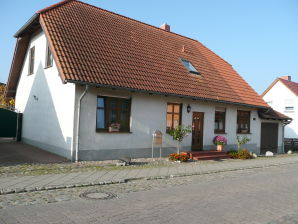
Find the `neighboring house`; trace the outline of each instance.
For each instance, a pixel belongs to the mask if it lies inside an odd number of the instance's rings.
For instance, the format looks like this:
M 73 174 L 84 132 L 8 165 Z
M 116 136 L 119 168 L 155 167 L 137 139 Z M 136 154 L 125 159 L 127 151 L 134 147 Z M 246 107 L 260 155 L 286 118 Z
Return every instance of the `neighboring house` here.
M 266 89 L 262 95 L 263 99 L 275 110 L 285 114 L 293 119 L 292 124 L 287 125 L 285 129 L 285 138 L 298 138 L 298 83 L 291 81 L 291 76 L 283 76 L 278 78 Z
M 182 143 L 183 150 L 206 150 L 215 148 L 212 141 L 215 135 L 223 135 L 229 140 L 225 150 L 236 149 L 236 135 L 247 135 L 251 140 L 245 147 L 257 153 L 263 152 L 270 142 L 272 151 L 282 152 L 282 132 L 283 122 L 289 119 L 281 114 L 274 113 L 258 94 L 238 75 L 231 65 L 197 41 L 170 31 L 170 26 L 166 24 L 159 28 L 74 0 L 64 1 L 37 12 L 15 35 L 17 42 L 8 83 L 8 96 L 15 96 L 17 109 L 23 112 L 23 127 L 22 140 L 27 143 L 72 159 L 92 160 L 116 159 L 121 156 L 146 157 L 151 155 L 152 133 L 159 129 L 163 134 L 163 151 L 165 155 L 175 151 L 176 144 L 166 132 L 180 124 L 185 126 L 192 125 L 192 132 Z M 268 128 L 274 132 L 270 139 L 266 137 Z M 261 143 L 261 134 L 268 140 Z

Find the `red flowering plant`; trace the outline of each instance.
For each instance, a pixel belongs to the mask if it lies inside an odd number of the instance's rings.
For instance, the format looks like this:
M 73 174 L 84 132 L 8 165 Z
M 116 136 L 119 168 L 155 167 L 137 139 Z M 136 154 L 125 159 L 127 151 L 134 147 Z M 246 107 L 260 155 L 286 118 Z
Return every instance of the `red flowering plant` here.
M 216 145 L 226 145 L 227 143 L 227 139 L 223 136 L 215 136 L 213 140 L 213 143 Z
M 174 161 L 178 161 L 185 162 L 189 159 L 189 155 L 188 155 L 184 153 L 179 153 L 181 154 L 175 153 L 173 153 L 169 155 L 169 160 Z

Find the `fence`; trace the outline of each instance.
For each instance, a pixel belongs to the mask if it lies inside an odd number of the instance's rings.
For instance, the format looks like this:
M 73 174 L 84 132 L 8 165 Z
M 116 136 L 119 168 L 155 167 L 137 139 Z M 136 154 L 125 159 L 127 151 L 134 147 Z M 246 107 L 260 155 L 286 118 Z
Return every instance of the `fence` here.
M 284 141 L 285 152 L 288 152 L 286 151 L 291 150 L 298 151 L 298 138 L 285 138 Z

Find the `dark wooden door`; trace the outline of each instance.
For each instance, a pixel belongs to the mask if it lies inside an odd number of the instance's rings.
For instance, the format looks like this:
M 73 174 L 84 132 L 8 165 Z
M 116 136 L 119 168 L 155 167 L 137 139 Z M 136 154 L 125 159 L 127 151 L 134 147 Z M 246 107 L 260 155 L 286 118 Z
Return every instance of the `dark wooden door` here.
M 192 130 L 192 150 L 195 151 L 202 150 L 203 148 L 203 133 L 204 117 L 204 113 L 202 112 L 193 112 Z
M 265 154 L 267 152 L 265 151 L 270 151 L 274 153 L 277 153 L 278 145 L 278 124 L 274 123 L 262 123 L 261 126 L 261 154 Z

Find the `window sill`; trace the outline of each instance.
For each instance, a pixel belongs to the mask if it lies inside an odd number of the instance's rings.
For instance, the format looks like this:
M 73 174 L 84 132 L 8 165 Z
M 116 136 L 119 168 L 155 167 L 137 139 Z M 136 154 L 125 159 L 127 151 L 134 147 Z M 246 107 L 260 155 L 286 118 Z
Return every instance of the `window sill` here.
M 112 132 L 111 132 L 104 130 L 96 130 L 97 133 L 110 134 L 131 134 L 134 132 L 126 131 Z
M 244 135 L 249 134 L 253 134 L 250 132 L 246 133 L 242 133 L 241 131 L 241 133 L 237 132 L 237 134 L 242 134 Z
M 47 69 L 53 67 L 53 65 L 48 65 L 50 66 L 45 66 L 44 69 Z
M 224 131 L 214 131 L 215 134 L 228 134 Z

